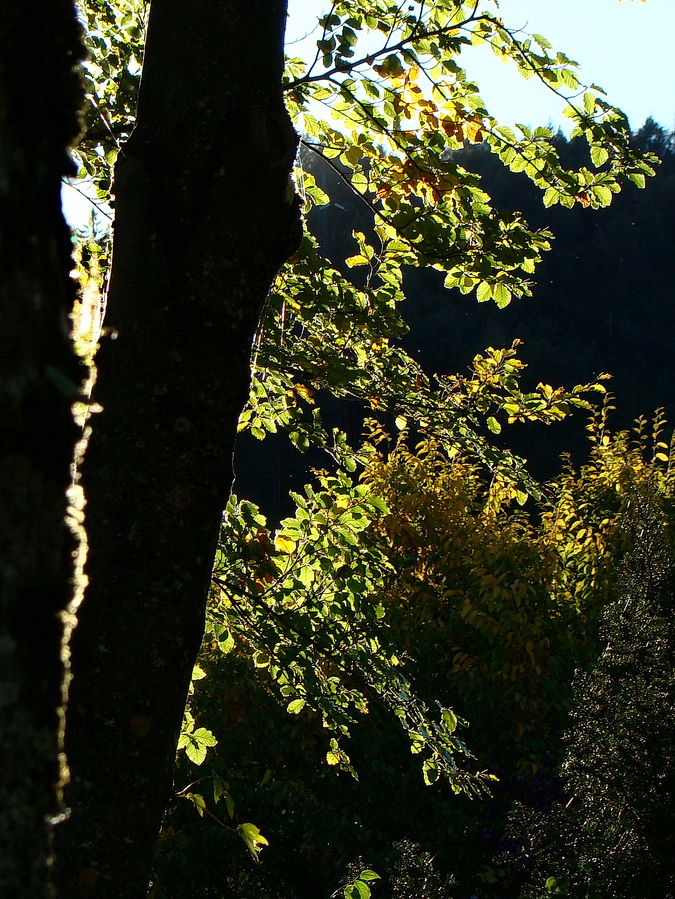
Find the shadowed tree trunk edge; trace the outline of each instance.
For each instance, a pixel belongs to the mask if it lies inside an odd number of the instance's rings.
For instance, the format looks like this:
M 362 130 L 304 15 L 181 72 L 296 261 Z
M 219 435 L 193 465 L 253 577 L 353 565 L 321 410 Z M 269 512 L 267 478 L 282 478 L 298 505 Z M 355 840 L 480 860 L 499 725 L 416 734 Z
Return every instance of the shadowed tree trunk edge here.
M 32 4 L 30 17 L 21 4 L 2 4 L 0 21 L 0 894 L 21 899 L 40 899 L 53 896 L 50 871 L 51 843 L 50 820 L 62 812 L 61 791 L 66 772 L 62 754 L 62 713 L 65 673 L 62 645 L 73 590 L 74 556 L 78 551 L 78 537 L 66 524 L 71 461 L 78 433 L 70 409 L 83 380 L 83 367 L 74 354 L 67 327 L 75 296 L 69 232 L 61 212 L 61 177 L 72 172 L 67 150 L 79 131 L 78 114 L 83 97 L 76 66 L 83 53 L 73 0 L 45 0 Z

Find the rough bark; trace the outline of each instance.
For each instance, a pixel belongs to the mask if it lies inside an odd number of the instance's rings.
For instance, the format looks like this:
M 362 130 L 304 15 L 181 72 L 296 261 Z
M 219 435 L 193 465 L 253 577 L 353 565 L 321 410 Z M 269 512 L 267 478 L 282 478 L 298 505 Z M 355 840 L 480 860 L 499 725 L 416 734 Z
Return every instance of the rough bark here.
M 30 16 L 23 4 L 3 3 L 0 12 L 0 895 L 36 899 L 51 895 L 49 868 L 50 844 L 49 819 L 59 814 L 61 781 L 64 774 L 60 758 L 64 671 L 62 648 L 65 613 L 71 598 L 76 537 L 65 525 L 70 470 L 77 431 L 69 410 L 82 378 L 82 369 L 73 353 L 68 334 L 68 318 L 74 298 L 68 230 L 61 212 L 60 178 L 69 171 L 68 146 L 77 133 L 81 91 L 74 67 L 82 53 L 72 0 L 45 0 L 31 4 Z
M 232 483 L 231 460 L 237 420 L 248 393 L 250 344 L 264 298 L 280 265 L 296 249 L 300 236 L 299 208 L 288 181 L 297 141 L 283 104 L 281 86 L 286 0 L 152 0 L 136 130 L 120 153 L 115 180 L 116 222 L 106 324 L 111 331 L 97 355 L 98 378 L 93 396 L 105 409 L 96 418 L 82 473 L 87 509 L 89 585 L 71 645 L 73 674 L 65 736 L 72 781 L 66 795 L 71 817 L 56 830 L 59 895 L 134 898 L 146 895 L 157 834 L 171 788 L 175 749 L 193 665 L 203 633 L 204 613 L 221 514 Z

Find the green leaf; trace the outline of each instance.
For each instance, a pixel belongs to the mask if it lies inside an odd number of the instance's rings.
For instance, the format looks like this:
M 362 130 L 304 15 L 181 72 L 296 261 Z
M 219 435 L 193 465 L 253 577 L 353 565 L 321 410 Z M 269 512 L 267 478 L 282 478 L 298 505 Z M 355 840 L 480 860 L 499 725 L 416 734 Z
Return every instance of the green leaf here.
M 229 789 L 229 784 L 221 779 L 220 777 L 214 776 L 213 781 L 213 790 L 214 802 L 218 803 L 222 797 L 226 794 Z
M 503 284 L 499 283 L 493 286 L 493 296 L 496 303 L 499 308 L 503 308 L 510 303 L 512 296 L 511 291 Z
M 607 187 L 603 185 L 593 186 L 592 191 L 594 195 L 603 206 L 609 206 L 612 200 L 612 191 Z
M 423 778 L 426 785 L 431 785 L 437 781 L 440 775 L 439 767 L 435 761 L 427 759 L 423 764 Z
M 489 416 L 487 420 L 487 426 L 492 433 L 499 434 L 501 431 L 501 425 L 493 416 Z
M 217 745 L 217 740 L 211 731 L 203 727 L 199 727 L 192 735 L 192 738 L 198 741 L 204 745 L 210 747 Z
M 291 714 L 299 714 L 305 705 L 305 699 L 300 698 L 292 701 L 287 705 L 287 712 Z
M 191 762 L 199 767 L 205 760 L 207 753 L 206 747 L 203 743 L 194 741 L 189 736 L 185 746 L 185 754 Z
M 388 514 L 389 510 L 389 507 L 384 499 L 380 497 L 375 495 L 370 495 L 369 500 L 370 504 L 376 509 L 383 514 Z
M 219 627 L 214 632 L 219 650 L 225 655 L 230 653 L 234 649 L 235 641 L 233 636 L 229 628 Z
M 444 726 L 449 733 L 453 733 L 456 729 L 458 724 L 458 719 L 454 712 L 450 709 L 442 709 L 442 718 Z
M 492 296 L 492 286 L 487 282 L 481 282 L 478 286 L 476 294 L 478 302 L 481 303 L 490 300 Z
M 185 798 L 189 800 L 195 807 L 200 817 L 203 817 L 206 807 L 206 803 L 204 798 L 202 795 L 190 792 L 185 794 Z
M 550 187 L 546 189 L 543 199 L 544 206 L 548 208 L 558 202 L 560 197 L 560 192 L 556 187 Z
M 371 891 L 367 884 L 361 880 L 356 880 L 356 881 L 344 888 L 344 895 L 345 899 L 369 899 L 371 896 Z
M 268 841 L 260 832 L 257 826 L 250 823 L 242 824 L 237 827 L 237 832 L 245 843 L 249 852 L 256 863 L 259 863 L 259 855 L 262 848 L 269 845 Z

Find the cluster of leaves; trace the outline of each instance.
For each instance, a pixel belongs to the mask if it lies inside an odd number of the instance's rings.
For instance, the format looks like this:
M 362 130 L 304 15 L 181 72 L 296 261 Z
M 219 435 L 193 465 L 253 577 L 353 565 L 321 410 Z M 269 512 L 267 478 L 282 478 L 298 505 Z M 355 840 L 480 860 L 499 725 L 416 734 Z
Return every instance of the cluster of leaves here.
M 250 659 L 296 720 L 307 719 L 318 728 L 328 768 L 356 771 L 345 745 L 366 713 L 383 706 L 406 731 L 413 754 L 421 754 L 427 784 L 444 776 L 454 792 L 481 791 L 485 779 L 473 773 L 465 745 L 456 735 L 459 719 L 440 695 L 410 686 L 414 666 L 401 655 L 401 644 L 412 655 L 415 644 L 392 640 L 390 612 L 403 613 L 400 558 L 391 554 L 397 535 L 387 524 L 398 517 L 379 496 L 396 493 L 379 481 L 373 448 L 354 453 L 344 434 L 324 428 L 318 400 L 323 389 L 396 416 L 400 426 L 425 436 L 422 464 L 437 478 L 439 452 L 449 467 L 464 465 L 462 478 L 473 491 L 467 506 L 474 518 L 471 551 L 480 554 L 467 577 L 470 607 L 453 618 L 485 639 L 494 639 L 499 615 L 510 618 L 501 650 L 511 663 L 512 681 L 526 684 L 514 699 L 516 721 L 525 721 L 555 673 L 544 661 L 553 637 L 535 622 L 557 569 L 553 561 L 532 590 L 495 581 L 494 565 L 504 563 L 504 576 L 535 567 L 532 533 L 516 514 L 507 529 L 511 546 L 502 559 L 479 553 L 478 538 L 499 539 L 498 521 L 508 503 L 539 492 L 518 459 L 488 441 L 506 423 L 523 420 L 557 421 L 574 408 L 589 405 L 584 392 L 601 384 L 560 390 L 541 384 L 532 391 L 522 390 L 516 349 L 490 349 L 476 357 L 468 376 L 430 378 L 396 342 L 406 330 L 399 313 L 404 266 L 425 266 L 444 272 L 446 285 L 502 306 L 531 291 L 528 279 L 550 240 L 546 231 L 531 231 L 520 215 L 496 211 L 475 174 L 460 166 L 456 152 L 467 142 L 485 142 L 507 167 L 524 173 L 544 192 L 544 203 L 604 207 L 625 180 L 641 185 L 652 170 L 653 156 L 630 147 L 628 123 L 595 85 L 581 92 L 576 64 L 538 35 L 528 38 L 504 25 L 492 0 L 395 3 L 390 0 L 336 0 L 323 18 L 313 60 L 289 59 L 284 84 L 288 107 L 308 149 L 336 171 L 372 214 L 372 228 L 354 234 L 357 251 L 346 262 L 353 271 L 350 281 L 325 261 L 310 235 L 278 277 L 256 340 L 251 398 L 240 424 L 259 438 L 282 427 L 301 450 L 313 444 L 329 451 L 344 470 L 295 496 L 296 513 L 273 535 L 255 506 L 232 499 L 226 514 L 214 578 L 204 670 L 209 672 L 208 653 Z M 101 198 L 108 195 L 118 145 L 133 128 L 146 5 L 142 0 L 89 0 L 81 6 L 92 53 L 85 70 L 88 104 L 78 158 Z M 504 128 L 491 116 L 458 60 L 461 51 L 483 44 L 569 102 L 567 112 L 590 145 L 593 166 L 571 171 L 562 166 L 548 129 Z M 209 728 L 197 714 L 187 718 L 181 743 L 192 764 L 203 764 L 218 747 Z M 425 564 L 443 569 L 437 579 L 446 600 L 453 597 L 446 570 L 461 562 L 447 549 L 433 549 Z M 592 540 L 569 528 L 589 559 L 592 582 L 602 532 Z M 265 842 L 254 824 L 236 826 L 254 857 Z M 526 639 L 513 640 L 522 606 L 533 605 Z M 308 173 L 304 178 L 308 207 L 327 200 Z M 233 819 L 228 791 L 214 785 L 214 801 Z M 486 466 L 493 484 L 486 494 L 474 467 Z M 352 477 L 359 464 L 375 466 L 361 485 Z M 579 612 L 561 597 L 554 618 Z M 204 796 L 186 788 L 183 792 L 205 814 Z M 451 532 L 447 542 L 461 545 L 460 532 Z M 457 679 L 472 666 L 458 661 Z M 408 466 L 404 443 L 396 451 Z M 318 115 L 327 111 L 335 126 Z
M 599 89 L 588 90 L 581 109 L 571 102 L 567 112 L 588 140 L 597 171 L 567 172 L 561 165 L 546 129 L 533 132 L 523 126 L 519 137 L 488 116 L 476 89 L 454 59 L 464 45 L 488 42 L 498 55 L 515 59 L 523 75 L 536 74 L 556 92 L 580 87 L 573 63 L 562 54 L 552 54 L 543 36 L 523 43 L 494 16 L 478 10 L 478 5 L 455 2 L 403 7 L 385 3 L 336 2 L 320 22 L 322 31 L 314 61 L 289 60 L 285 84 L 290 112 L 302 125 L 306 146 L 336 170 L 374 215 L 371 233 L 353 232 L 359 251 L 346 260 L 347 267 L 366 270 L 363 279 L 347 279 L 321 258 L 310 236 L 277 280 L 256 343 L 251 400 L 239 425 L 260 437 L 282 425 L 301 450 L 313 443 L 327 450 L 350 472 L 364 459 L 350 449 L 344 435 L 324 430 L 316 396 L 325 387 L 335 396 L 357 398 L 374 409 L 394 412 L 402 428 L 411 424 L 454 453 L 470 450 L 487 466 L 502 489 L 522 502 L 536 489 L 516 459 L 490 445 L 483 434 L 501 432 L 501 420 L 559 420 L 575 407 L 588 405 L 584 392 L 602 385 L 587 385 L 566 391 L 542 384 L 527 394 L 518 383 L 522 366 L 514 350 L 489 350 L 475 358 L 469 377 L 429 377 L 393 340 L 405 330 L 396 309 L 403 298 L 402 282 L 404 265 L 428 266 L 446 272 L 446 285 L 505 306 L 513 296 L 529 293 L 527 278 L 548 243 L 548 235 L 529 231 L 518 216 L 497 214 L 476 178 L 459 166 L 452 153 L 467 141 L 485 141 L 504 163 L 546 189 L 545 204 L 606 206 L 624 178 L 643 184 L 645 174 L 652 172 L 648 155 L 632 156 L 626 143 L 627 121 L 599 98 Z M 384 35 L 380 46 L 359 56 L 358 40 L 372 30 Z M 303 181 L 310 206 L 327 200 L 308 173 Z M 338 121 L 334 128 L 313 114 L 319 103 Z M 426 762 L 425 777 L 434 780 L 439 768 Z M 430 728 L 411 727 L 413 740 Z
M 521 174 L 509 173 L 483 144 L 466 148 L 461 155 L 464 166 L 482 173 L 482 184 L 500 206 L 522 209 L 531 223 L 553 230 L 556 240 L 535 273 L 534 297 L 499 311 L 491 304 L 473 304 L 454 290 L 448 298 L 436 273 L 406 272 L 405 286 L 410 301 L 402 308 L 412 331 L 403 339 L 408 349 L 427 371 L 461 370 L 484 346 L 508 347 L 516 336 L 524 340 L 518 356 L 529 364 L 523 379 L 530 389 L 539 379 L 551 385 L 583 383 L 599 371 L 612 372 L 611 390 L 619 398 L 617 427 L 627 428 L 642 411 L 658 406 L 672 407 L 674 378 L 671 363 L 672 306 L 665 301 L 644 302 L 644 296 L 667 296 L 669 288 L 668 248 L 674 240 L 675 157 L 669 133 L 650 120 L 634 134 L 634 141 L 658 154 L 664 160 L 644 191 L 629 186 L 606 210 L 543 208 L 539 191 Z M 571 421 L 547 430 L 535 425 L 503 429 L 501 438 L 518 454 L 528 458 L 528 469 L 538 478 L 549 479 L 557 474 L 559 454 L 569 451 L 578 465 L 587 456 L 583 429 Z M 554 139 L 561 156 L 570 167 L 584 164 L 589 150 L 582 139 L 568 140 L 560 133 Z M 320 234 L 326 234 L 332 217 L 330 211 L 318 210 Z M 336 259 L 345 245 L 330 233 L 330 249 Z M 338 202 L 347 205 L 342 193 Z
M 267 670 L 291 714 L 300 714 L 307 705 L 320 715 L 324 728 L 333 733 L 326 756 L 327 765 L 336 765 L 356 774 L 339 739 L 349 736 L 357 715 L 367 714 L 370 699 L 375 696 L 400 720 L 414 754 L 423 753 L 423 777 L 428 784 L 444 772 L 456 792 L 481 789 L 481 781 L 457 766 L 455 755 L 467 756 L 465 745 L 454 735 L 459 721 L 450 708 L 441 708 L 435 717 L 411 691 L 384 625 L 385 610 L 376 598 L 386 590 L 392 571 L 383 547 L 369 537 L 370 526 L 387 512 L 386 504 L 365 485 L 354 485 L 346 475 L 331 476 L 319 474 L 319 490 L 306 486 L 304 496 L 295 494 L 296 516 L 286 519 L 273 537 L 254 505 L 231 498 L 226 511 L 214 572 L 215 595 L 210 609 L 207 635 L 222 651 L 230 651 L 239 641 L 250 651 L 255 667 Z
M 651 425 L 641 419 L 633 435 L 626 432 L 611 436 L 605 421 L 611 406 L 607 402 L 588 425 L 593 446 L 590 459 L 579 476 L 570 467 L 544 491 L 536 517 L 514 506 L 511 487 L 497 476 L 487 486 L 475 461 L 449 454 L 436 443 L 423 441 L 413 453 L 401 438 L 392 454 L 373 456 L 364 476 L 369 486 L 386 500 L 390 513 L 379 523 L 396 575 L 383 602 L 403 655 L 416 658 L 416 688 L 428 696 L 418 673 L 422 667 L 431 682 L 440 683 L 448 669 L 454 705 L 472 722 L 483 720 L 480 738 L 472 737 L 471 746 L 483 763 L 499 757 L 500 769 L 522 774 L 536 771 L 564 717 L 568 682 L 575 667 L 594 649 L 593 635 L 599 613 L 615 590 L 614 565 L 626 547 L 626 532 L 622 523 L 631 505 L 635 482 L 657 481 L 662 496 L 671 495 L 670 448 L 662 441 L 663 419 L 659 412 Z M 374 428 L 370 440 L 377 444 L 383 434 Z
M 485 142 L 504 164 L 525 174 L 545 192 L 545 203 L 606 205 L 625 179 L 642 185 L 655 157 L 631 147 L 626 118 L 602 99 L 602 90 L 593 85 L 577 103 L 580 85 L 576 63 L 554 51 L 544 37 L 510 29 L 496 13 L 494 0 L 397 3 L 391 1 L 335 0 L 319 22 L 320 32 L 313 59 L 290 58 L 283 81 L 288 108 L 309 149 L 336 169 L 373 215 L 373 231 L 354 234 L 359 250 L 347 264 L 368 270 L 359 290 L 322 259 L 310 237 L 279 277 L 259 334 L 251 406 L 241 421 L 258 436 L 282 426 L 302 450 L 312 442 L 331 450 L 343 461 L 350 453 L 343 436 L 324 433 L 316 404 L 308 423 L 302 416 L 303 405 L 320 387 L 340 396 L 355 396 L 376 408 L 394 412 L 437 439 L 471 446 L 493 470 L 501 464 L 521 493 L 528 484 L 518 461 L 494 449 L 479 435 L 484 422 L 492 432 L 499 428 L 495 409 L 504 408 L 509 418 L 530 417 L 540 409 L 546 422 L 556 419 L 578 404 L 579 394 L 550 392 L 524 398 L 510 396 L 505 369 L 493 368 L 494 402 L 479 403 L 429 379 L 403 350 L 390 344 L 405 331 L 397 310 L 402 298 L 402 266 L 426 266 L 445 272 L 447 285 L 501 305 L 530 292 L 528 277 L 548 244 L 548 234 L 529 230 L 519 214 L 497 212 L 476 175 L 459 165 L 455 152 L 467 142 Z M 78 156 L 102 197 L 110 190 L 110 163 L 134 122 L 135 92 L 140 70 L 146 3 L 142 0 L 88 0 L 81 5 L 91 54 L 86 70 L 89 105 Z M 518 126 L 518 134 L 499 125 L 486 109 L 476 87 L 458 62 L 460 53 L 487 43 L 499 57 L 512 60 L 525 77 L 535 76 L 555 94 L 567 97 L 575 130 L 589 141 L 596 170 L 569 171 L 561 164 L 549 131 Z M 327 202 L 308 172 L 304 178 L 308 204 Z
M 217 745 L 217 740 L 211 731 L 203 727 L 196 728 L 193 714 L 186 710 L 182 728 L 178 743 L 178 750 L 185 750 L 185 754 L 192 763 L 198 766 L 204 762 L 207 754 L 207 748 Z M 202 679 L 207 675 L 201 665 L 196 665 L 193 671 L 190 691 L 191 695 L 194 690 L 194 682 Z
M 81 68 L 86 100 L 82 121 L 83 132 L 74 156 L 79 167 L 78 178 L 80 183 L 92 185 L 86 192 L 93 203 L 92 192 L 102 201 L 107 201 L 110 195 L 113 167 L 121 144 L 130 134 L 134 124 L 138 88 L 143 57 L 148 0 L 77 0 L 78 14 L 83 24 L 85 44 L 89 53 Z M 104 208 L 97 203 L 97 208 L 107 215 Z
M 499 470 L 523 502 L 527 491 L 538 490 L 517 458 L 493 445 L 485 435 L 500 432 L 503 424 L 534 420 L 549 424 L 567 416 L 574 408 L 589 408 L 593 391 L 605 392 L 599 380 L 565 390 L 541 383 L 531 392 L 521 386 L 524 365 L 517 357 L 517 342 L 505 349 L 490 348 L 475 357 L 468 374 L 429 376 L 394 339 L 406 331 L 397 307 L 403 299 L 401 260 L 382 252 L 373 279 L 378 285 L 359 289 L 324 261 L 317 252 L 316 242 L 307 234 L 297 257 L 281 274 L 271 296 L 256 340 L 251 394 L 238 426 L 260 438 L 282 426 L 301 451 L 312 445 L 325 449 L 350 472 L 362 461 L 341 433 L 328 433 L 323 426 L 317 393 L 326 388 L 335 397 L 357 400 L 378 412 L 386 411 L 456 451 L 471 450 L 493 473 Z M 362 234 L 358 234 L 363 257 L 371 250 Z
M 458 285 L 467 292 L 480 285 L 500 302 L 529 290 L 520 273 L 530 274 L 541 249 L 546 247 L 545 236 L 529 233 L 519 217 L 498 215 L 472 175 L 453 162 L 453 151 L 467 141 L 486 142 L 511 169 L 524 172 L 546 192 L 545 202 L 605 206 L 626 177 L 642 184 L 652 168 L 649 156 L 633 157 L 626 146 L 627 123 L 622 113 L 602 100 L 603 90 L 592 85 L 578 102 L 580 86 L 577 64 L 553 50 L 543 35 L 526 36 L 508 28 L 492 10 L 494 4 L 448 0 L 430 5 L 423 2 L 401 5 L 386 1 L 373 4 L 355 0 L 341 0 L 320 21 L 322 32 L 313 61 L 290 59 L 286 75 L 288 107 L 301 124 L 308 144 L 341 169 L 352 185 L 374 209 L 377 218 L 419 263 L 446 271 L 448 286 Z M 565 171 L 550 140 L 552 131 L 518 126 L 518 132 L 500 125 L 487 111 L 475 85 L 458 63 L 459 53 L 471 46 L 487 43 L 498 57 L 513 60 L 524 77 L 537 77 L 552 91 L 570 100 L 566 112 L 590 143 L 597 172 L 584 168 L 577 172 Z M 335 128 L 313 113 L 323 106 L 336 122 Z M 383 35 L 374 48 L 373 32 Z
M 270 846 L 259 882 L 284 884 L 279 895 L 305 895 L 286 863 L 291 846 L 301 847 L 298 875 L 308 865 L 312 884 L 360 856 L 381 875 L 395 868 L 394 842 L 410 839 L 435 856 L 439 878 L 455 874 L 467 894 L 505 897 L 520 868 L 520 861 L 494 862 L 510 804 L 543 789 L 537 808 L 547 809 L 559 790 L 548 771 L 562 753 L 560 738 L 572 700 L 570 685 L 575 669 L 589 667 L 602 645 L 597 622 L 624 587 L 616 575 L 618 561 L 636 540 L 627 523 L 638 490 L 654 490 L 668 522 L 672 517 L 671 449 L 661 438 L 663 421 L 639 422 L 635 433 L 609 434 L 603 414 L 591 423 L 592 451 L 587 465 L 578 474 L 569 467 L 547 491 L 536 514 L 527 514 L 498 480 L 486 484 L 477 461 L 448 454 L 426 441 L 412 452 L 403 440 L 385 457 L 381 430 L 371 425 L 369 461 L 363 484 L 336 484 L 324 474 L 313 496 L 298 496 L 297 514 L 272 535 L 251 505 L 232 503 L 218 578 L 230 585 L 224 597 L 219 583 L 209 610 L 209 634 L 200 663 L 209 676 L 197 683 L 190 714 L 228 739 L 208 752 L 205 778 L 235 783 L 245 815 L 270 822 Z M 381 682 L 387 652 L 392 676 L 408 679 L 423 710 L 451 704 L 472 723 L 465 736 L 480 765 L 499 778 L 493 798 L 463 805 L 440 779 L 430 803 L 413 759 L 396 739 Z M 171 871 L 208 845 L 221 867 L 232 856 L 213 822 L 192 848 L 176 852 L 176 841 L 195 830 L 189 819 L 174 812 L 162 862 Z M 190 783 L 198 771 L 183 757 L 178 772 Z M 221 796 L 209 805 L 220 818 L 228 814 Z M 340 773 L 353 767 L 362 778 L 358 784 Z M 355 512 L 357 521 L 336 534 Z M 349 754 L 349 763 L 337 757 L 336 749 Z
M 528 280 L 551 235 L 530 230 L 518 214 L 497 212 L 480 186 L 480 178 L 460 165 L 457 151 L 468 142 L 484 142 L 511 170 L 524 172 L 543 191 L 546 204 L 605 206 L 625 179 L 643 185 L 654 157 L 630 149 L 626 117 L 603 101 L 599 87 L 589 88 L 579 106 L 577 65 L 552 49 L 543 36 L 526 39 L 510 29 L 484 4 L 449 0 L 431 5 L 337 0 L 322 19 L 314 59 L 289 59 L 285 79 L 287 105 L 303 134 L 304 148 L 332 168 L 372 214 L 372 228 L 352 233 L 358 250 L 344 262 L 353 271 L 348 278 L 324 260 L 310 235 L 277 279 L 257 338 L 251 399 L 239 425 L 260 437 L 282 426 L 301 450 L 313 444 L 326 449 L 351 471 L 358 462 L 342 434 L 328 434 L 322 425 L 317 395 L 322 388 L 339 397 L 355 398 L 376 410 L 391 412 L 448 447 L 471 448 L 494 473 L 499 468 L 520 495 L 537 490 L 517 459 L 486 441 L 486 431 L 498 433 L 503 422 L 535 419 L 551 422 L 588 403 L 584 392 L 600 385 L 586 385 L 567 392 L 542 384 L 527 394 L 517 383 L 521 367 L 513 348 L 489 351 L 476 359 L 469 377 L 429 377 L 396 342 L 406 330 L 398 310 L 403 297 L 403 271 L 406 266 L 430 267 L 445 273 L 445 284 L 501 306 L 531 291 Z M 476 87 L 457 62 L 460 51 L 487 42 L 498 56 L 514 60 L 523 76 L 535 75 L 556 94 L 572 93 L 568 112 L 575 122 L 575 133 L 586 136 L 597 171 L 569 171 L 561 164 L 550 130 L 519 127 L 519 134 L 501 126 L 487 113 Z M 305 152 L 300 181 L 309 207 L 329 200 L 317 184 Z
M 376 490 L 383 492 L 392 512 L 384 523 L 383 539 L 389 543 L 397 575 L 384 602 L 403 651 L 415 659 L 416 687 L 426 696 L 430 690 L 442 701 L 446 691 L 472 725 L 470 744 L 483 763 L 498 760 L 501 768 L 517 775 L 535 772 L 564 713 L 565 689 L 573 659 L 581 653 L 587 634 L 588 600 L 596 601 L 605 545 L 604 532 L 580 526 L 582 518 L 572 496 L 558 495 L 550 512 L 545 506 L 538 525 L 524 511 L 510 510 L 511 493 L 499 477 L 486 489 L 475 461 L 450 459 L 437 444 L 423 442 L 413 454 L 402 441 L 390 457 L 373 464 L 366 475 Z M 566 580 L 569 557 L 580 562 L 571 576 L 574 593 L 571 597 Z M 562 519 L 562 506 L 567 506 L 567 528 Z M 445 684 L 445 690 L 438 695 L 438 684 Z M 476 733 L 476 721 L 484 722 Z
M 519 745 L 510 767 L 520 773 L 536 770 L 550 738 L 564 717 L 566 684 L 588 645 L 589 621 L 594 621 L 611 585 L 611 560 L 618 553 L 626 485 L 643 454 L 640 442 L 631 450 L 626 434 L 611 439 L 604 429 L 609 404 L 591 425 L 595 448 L 581 487 L 571 469 L 561 475 L 551 499 L 543 498 L 537 523 L 524 511 L 508 511 L 512 502 L 526 500 L 499 471 L 486 487 L 478 462 L 427 440 L 411 452 L 405 430 L 387 459 L 375 449 L 386 437 L 375 421 L 359 458 L 367 465 L 362 484 L 355 486 L 346 474 L 320 477 L 320 492 L 308 487 L 306 496 L 294 495 L 298 511 L 272 536 L 255 507 L 232 499 L 227 511 L 214 579 L 221 592 L 211 607 L 212 637 L 228 652 L 236 639 L 250 649 L 256 667 L 267 668 L 296 714 L 308 703 L 321 714 L 326 727 L 348 736 L 354 711 L 366 712 L 368 688 L 392 707 L 404 724 L 415 748 L 437 733 L 427 721 L 422 728 L 403 709 L 414 708 L 400 667 L 415 677 L 416 689 L 445 703 L 454 702 L 491 722 L 476 750 L 506 758 L 508 746 Z M 451 649 L 452 697 L 425 690 L 417 663 L 423 658 L 427 680 L 437 682 Z M 652 436 L 656 443 L 655 465 L 667 459 L 667 447 L 658 438 L 662 420 L 657 418 Z M 442 754 L 425 767 L 425 779 L 434 780 Z M 335 741 L 328 753 L 329 764 L 342 761 Z M 405 683 L 405 702 L 398 706 L 394 695 Z M 441 718 L 455 728 L 455 716 L 446 709 Z M 397 635 L 393 645 L 386 636 L 391 627 Z
M 342 891 L 345 899 L 370 899 L 371 893 L 370 883 L 380 879 L 379 875 L 375 872 L 369 869 L 363 869 L 353 881 L 345 886 Z

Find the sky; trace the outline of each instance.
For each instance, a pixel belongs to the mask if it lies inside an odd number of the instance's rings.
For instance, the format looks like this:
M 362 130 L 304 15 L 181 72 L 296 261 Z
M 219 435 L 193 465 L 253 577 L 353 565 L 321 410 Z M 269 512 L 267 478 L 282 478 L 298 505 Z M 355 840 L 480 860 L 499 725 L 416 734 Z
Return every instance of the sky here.
M 500 13 L 506 25 L 545 35 L 553 46 L 581 64 L 581 81 L 600 85 L 608 94 L 608 101 L 626 112 L 633 129 L 637 130 L 650 115 L 668 130 L 675 129 L 675 0 L 504 0 L 500 0 Z M 462 64 L 478 84 L 489 111 L 505 124 L 521 123 L 535 125 L 551 123 L 569 129 L 569 122 L 561 114 L 563 104 L 557 103 L 554 96 L 534 80 L 526 81 L 518 76 L 513 66 L 499 62 L 487 48 L 471 48 Z M 311 29 L 312 19 L 326 11 L 331 5 L 327 0 L 290 0 L 287 36 L 291 40 Z

